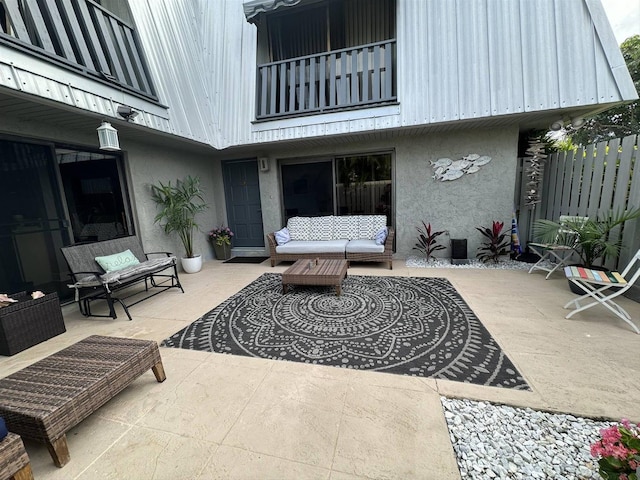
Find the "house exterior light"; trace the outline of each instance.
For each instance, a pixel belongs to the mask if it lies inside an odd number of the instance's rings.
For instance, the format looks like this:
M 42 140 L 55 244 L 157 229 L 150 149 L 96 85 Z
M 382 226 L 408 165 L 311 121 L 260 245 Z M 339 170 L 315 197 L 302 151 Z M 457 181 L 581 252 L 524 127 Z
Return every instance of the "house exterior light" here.
M 101 150 L 116 151 L 120 150 L 117 130 L 109 123 L 103 121 L 100 127 L 97 128 L 98 135 L 99 141 L 99 147 Z

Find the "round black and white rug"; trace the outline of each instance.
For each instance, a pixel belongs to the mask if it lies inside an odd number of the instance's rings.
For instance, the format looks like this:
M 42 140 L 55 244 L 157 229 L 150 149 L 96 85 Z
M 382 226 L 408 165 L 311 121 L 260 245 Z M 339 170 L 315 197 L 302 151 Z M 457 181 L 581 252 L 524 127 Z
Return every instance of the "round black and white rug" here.
M 164 341 L 164 346 L 359 369 L 452 380 L 491 386 L 528 389 L 526 382 L 448 280 L 435 278 L 348 276 L 343 282 L 342 295 L 337 297 L 334 287 L 294 286 L 283 296 L 280 274 L 264 274 L 254 282 L 187 327 Z

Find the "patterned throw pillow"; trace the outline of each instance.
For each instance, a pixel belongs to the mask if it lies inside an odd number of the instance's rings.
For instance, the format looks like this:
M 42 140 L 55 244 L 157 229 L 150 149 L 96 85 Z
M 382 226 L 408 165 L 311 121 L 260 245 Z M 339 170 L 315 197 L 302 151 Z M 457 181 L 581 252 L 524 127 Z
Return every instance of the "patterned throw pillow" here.
M 353 240 L 359 238 L 358 216 L 334 216 L 333 237 L 335 239 L 342 239 Z
M 95 257 L 95 260 L 106 273 L 123 269 L 140 263 L 133 253 L 128 248 L 126 251 L 107 256 Z
M 375 243 L 378 245 L 383 245 L 385 242 L 388 235 L 388 230 L 386 226 L 385 226 L 376 233 L 375 238 Z
M 378 232 L 384 227 L 386 227 L 386 216 L 382 215 L 366 215 L 362 216 L 359 216 L 358 222 L 359 228 L 359 238 L 364 239 L 375 239 Z
M 287 228 L 289 232 L 291 240 L 311 240 L 310 229 L 310 217 L 293 217 L 288 220 L 287 224 Z
M 286 227 L 278 231 L 274 232 L 275 239 L 278 245 L 283 245 L 287 243 L 291 240 L 291 237 L 287 228 Z
M 314 217 L 310 218 L 310 234 L 311 240 L 330 240 L 334 239 L 333 234 L 333 216 L 323 216 L 321 217 Z

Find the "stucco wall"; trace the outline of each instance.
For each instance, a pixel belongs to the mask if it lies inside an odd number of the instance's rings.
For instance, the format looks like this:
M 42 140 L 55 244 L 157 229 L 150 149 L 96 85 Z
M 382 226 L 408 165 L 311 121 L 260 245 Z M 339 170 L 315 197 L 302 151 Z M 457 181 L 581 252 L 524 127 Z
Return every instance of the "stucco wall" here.
M 422 221 L 430 222 L 435 229 L 448 231 L 450 235 L 439 237 L 441 243 L 447 246 L 447 250 L 439 252 L 439 256 L 450 257 L 449 238 L 466 238 L 468 242 L 468 256 L 473 259 L 482 240 L 480 233 L 475 230 L 476 226 L 490 226 L 493 220 L 504 221 L 506 226 L 510 226 L 515 184 L 518 132 L 517 127 L 499 129 L 481 130 L 467 130 L 418 136 L 398 137 L 392 140 L 371 141 L 366 143 L 344 143 L 326 147 L 305 148 L 300 150 L 306 158 L 380 151 L 394 151 L 394 190 L 396 237 L 396 259 L 420 254 L 412 249 L 417 240 L 416 226 Z M 302 156 L 284 152 L 273 151 L 269 154 L 272 163 L 269 171 L 260 175 L 264 228 L 266 233 L 282 228 L 282 202 L 280 194 L 278 160 Z M 467 175 L 453 181 L 442 182 L 432 179 L 433 170 L 428 162 L 445 156 L 454 160 L 472 153 L 491 156 L 492 161 L 475 174 Z
M 145 247 L 151 251 L 170 251 L 179 256 L 184 254 L 184 248 L 177 235 L 168 236 L 153 221 L 157 211 L 156 205 L 152 200 L 150 194 L 150 185 L 160 182 L 175 184 L 176 180 L 189 175 L 200 178 L 204 193 L 205 202 L 209 205 L 208 209 L 195 219 L 201 230 L 194 232 L 194 253 L 201 253 L 205 260 L 213 257 L 213 250 L 205 234 L 212 228 L 222 222 L 218 206 L 222 204 L 222 184 L 220 180 L 219 161 L 213 161 L 205 155 L 186 154 L 178 149 L 158 149 L 146 144 L 130 143 L 127 153 L 128 176 L 132 181 L 129 187 L 132 194 L 132 206 L 137 218 L 138 232 L 144 243 Z
M 490 226 L 493 220 L 505 222 L 505 226 L 510 226 L 513 205 L 517 159 L 517 149 L 518 133 L 517 128 L 505 129 L 477 130 L 455 132 L 419 137 L 400 138 L 396 147 L 396 208 L 397 250 L 398 256 L 417 255 L 417 251 L 411 251 L 417 240 L 416 228 L 423 221 L 431 223 L 436 230 L 446 230 L 450 234 L 440 236 L 440 243 L 447 246 L 447 250 L 438 252 L 438 256 L 450 257 L 449 238 L 467 239 L 469 258 L 475 258 L 476 252 L 483 239 L 476 226 Z M 444 157 L 455 160 L 472 153 L 491 156 L 492 161 L 475 174 L 465 175 L 453 181 L 440 181 L 432 179 L 433 169 L 428 161 Z

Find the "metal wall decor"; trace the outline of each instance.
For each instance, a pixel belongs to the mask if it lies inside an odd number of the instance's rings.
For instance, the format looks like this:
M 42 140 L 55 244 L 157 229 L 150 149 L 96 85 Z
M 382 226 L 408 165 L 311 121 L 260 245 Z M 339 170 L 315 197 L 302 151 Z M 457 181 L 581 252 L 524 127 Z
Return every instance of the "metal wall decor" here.
M 430 161 L 432 167 L 434 171 L 433 179 L 443 181 L 451 181 L 459 178 L 466 174 L 471 174 L 479 172 L 481 167 L 489 163 L 493 159 L 487 155 L 470 154 L 454 161 L 448 158 L 441 158 L 434 161 Z
M 526 151 L 527 157 L 525 157 L 525 173 L 527 179 L 525 194 L 525 205 L 533 209 L 541 201 L 540 190 L 540 185 L 543 175 L 543 167 L 546 160 L 547 156 L 544 152 L 545 146 L 539 137 L 529 140 L 529 147 Z

